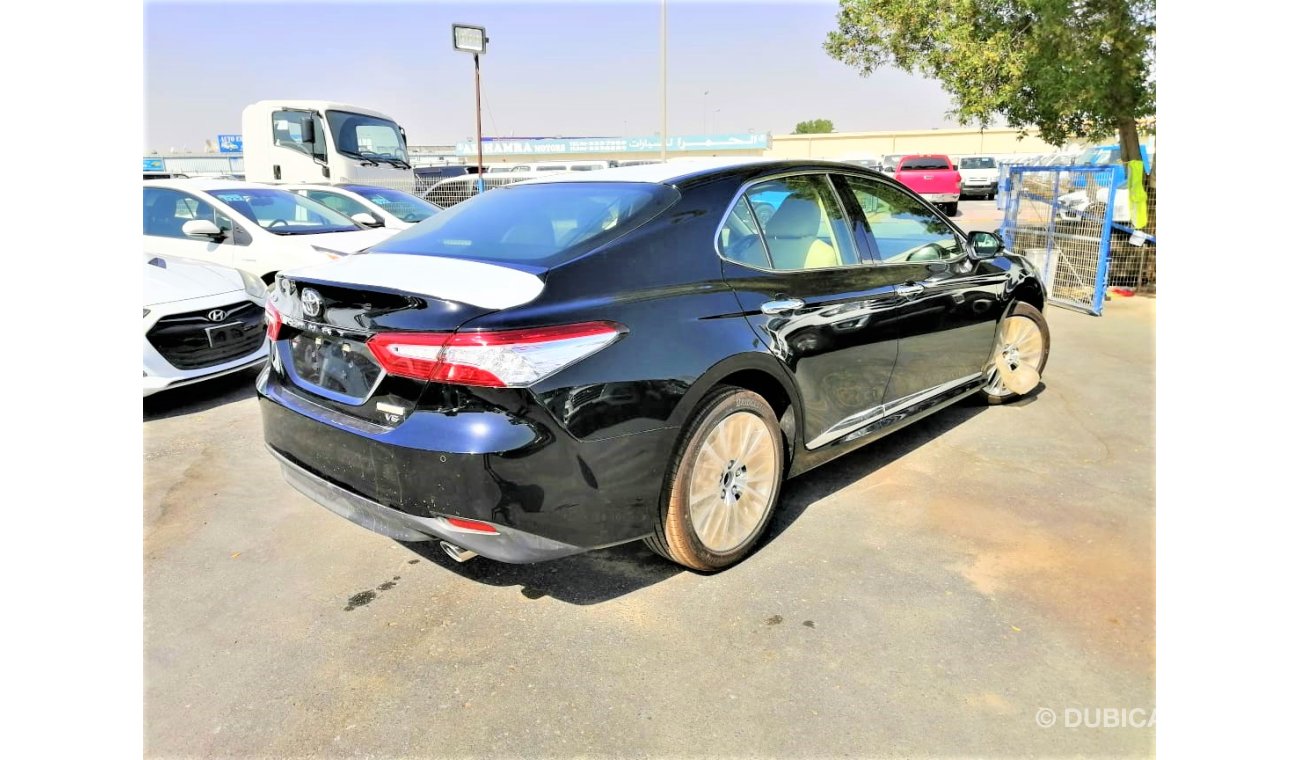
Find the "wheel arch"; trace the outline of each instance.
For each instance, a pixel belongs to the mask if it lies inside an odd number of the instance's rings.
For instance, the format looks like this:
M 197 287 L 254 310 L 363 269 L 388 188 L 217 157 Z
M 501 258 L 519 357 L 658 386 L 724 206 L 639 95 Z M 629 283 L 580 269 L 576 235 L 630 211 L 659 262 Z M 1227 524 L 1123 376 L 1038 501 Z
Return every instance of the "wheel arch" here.
M 1032 305 L 1041 312 L 1045 307 L 1045 294 L 1042 284 L 1034 277 L 1027 277 L 1012 290 L 1012 302 L 1022 302 Z
M 768 354 L 748 353 L 727 358 L 716 364 L 700 376 L 683 397 L 673 413 L 670 424 L 683 428 L 703 399 L 715 388 L 726 385 L 734 386 L 757 393 L 772 407 L 777 416 L 784 434 L 787 464 L 791 462 L 798 445 L 802 440 L 802 405 L 796 387 L 776 358 Z

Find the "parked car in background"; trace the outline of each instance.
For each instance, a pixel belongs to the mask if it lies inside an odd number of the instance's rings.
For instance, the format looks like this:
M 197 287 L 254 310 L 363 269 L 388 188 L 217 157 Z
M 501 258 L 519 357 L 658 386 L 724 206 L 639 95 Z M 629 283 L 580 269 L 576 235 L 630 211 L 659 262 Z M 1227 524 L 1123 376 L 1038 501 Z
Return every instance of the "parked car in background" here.
M 258 366 L 266 361 L 268 350 L 264 320 L 265 287 L 258 277 L 228 267 L 177 258 L 160 256 L 146 252 L 144 256 L 143 396 Z
M 413 187 L 413 193 L 422 197 L 438 181 L 452 177 L 463 176 L 477 172 L 477 166 L 471 167 L 466 165 L 449 164 L 445 165 L 416 167 L 413 169 L 415 180 Z
M 187 258 L 236 268 L 253 274 L 268 282 L 281 270 L 325 261 L 355 252 L 395 234 L 396 230 L 363 228 L 345 215 L 309 199 L 274 186 L 218 180 L 188 179 L 144 182 L 143 194 L 143 230 L 145 250 L 166 256 Z
M 438 206 L 407 193 L 389 188 L 361 185 L 288 185 L 285 189 L 318 202 L 349 217 L 353 221 L 365 227 L 382 227 L 394 230 L 402 230 L 420 222 L 441 210 Z
M 995 196 L 997 191 L 998 169 L 997 163 L 993 156 L 984 155 L 980 156 L 966 156 L 959 159 L 958 164 L 958 169 L 960 176 L 960 191 L 963 196 L 991 199 Z
M 947 155 L 908 155 L 900 158 L 893 177 L 900 182 L 932 203 L 936 204 L 949 216 L 956 214 L 961 191 L 961 175 L 952 165 Z
M 869 154 L 849 154 L 840 156 L 837 160 L 877 171 L 883 171 L 883 162 L 880 156 Z
M 342 516 L 400 541 L 437 541 L 458 562 L 478 554 L 508 562 L 536 561 L 641 539 L 668 559 L 703 572 L 729 567 L 754 549 L 772 518 L 783 482 L 969 396 L 1000 404 L 1036 388 L 1049 351 L 1042 285 L 1024 258 L 1004 250 L 996 233 L 965 233 L 902 184 L 862 168 L 826 161 L 747 161 L 710 165 L 669 163 L 535 178 L 469 199 L 361 255 L 279 275 L 267 307 L 273 359 L 257 381 L 266 442 L 290 485 Z M 780 201 L 765 224 L 751 211 L 757 198 Z
M 889 154 L 882 157 L 882 172 L 891 173 L 895 172 L 899 161 L 906 154 Z

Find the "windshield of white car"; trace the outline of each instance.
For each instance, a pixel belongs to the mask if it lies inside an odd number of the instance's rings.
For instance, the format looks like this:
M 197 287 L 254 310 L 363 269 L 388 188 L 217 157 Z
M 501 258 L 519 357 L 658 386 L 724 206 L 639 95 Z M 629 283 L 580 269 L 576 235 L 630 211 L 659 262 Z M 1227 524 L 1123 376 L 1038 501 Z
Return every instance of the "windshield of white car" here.
M 388 188 L 360 185 L 342 185 L 343 188 L 359 195 L 396 217 L 407 222 L 420 222 L 439 211 L 439 207 L 404 192 Z
M 326 116 L 337 152 L 346 156 L 371 161 L 382 161 L 404 169 L 410 169 L 405 141 L 397 124 L 387 119 L 342 111 L 328 110 Z
M 960 169 L 995 169 L 996 165 L 994 161 L 991 157 L 972 157 L 970 158 L 964 158 L 960 159 Z
M 295 235 L 353 231 L 361 229 L 357 224 L 344 215 L 317 202 L 284 190 L 269 188 L 234 188 L 208 191 L 209 195 L 224 203 L 241 216 L 269 232 L 279 235 Z

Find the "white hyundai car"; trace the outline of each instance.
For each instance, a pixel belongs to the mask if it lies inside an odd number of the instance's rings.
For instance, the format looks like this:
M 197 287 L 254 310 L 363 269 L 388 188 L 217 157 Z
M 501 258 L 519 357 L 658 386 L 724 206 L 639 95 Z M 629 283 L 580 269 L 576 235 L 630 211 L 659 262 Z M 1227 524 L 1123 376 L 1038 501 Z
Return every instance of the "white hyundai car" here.
M 183 179 L 144 182 L 143 192 L 144 249 L 154 253 L 203 261 L 247 271 L 270 283 L 277 271 L 328 261 L 367 248 L 397 233 L 396 229 L 368 229 L 344 215 L 313 200 L 274 186 L 225 180 Z
M 403 230 L 426 219 L 442 210 L 439 206 L 402 191 L 389 188 L 359 184 L 329 185 L 300 184 L 285 186 L 285 189 L 318 202 L 347 216 L 355 222 L 368 227 L 381 227 L 395 231 Z
M 232 268 L 145 252 L 144 257 L 144 337 L 143 396 L 157 392 L 262 365 L 269 353 L 264 320 L 265 287 L 258 277 Z

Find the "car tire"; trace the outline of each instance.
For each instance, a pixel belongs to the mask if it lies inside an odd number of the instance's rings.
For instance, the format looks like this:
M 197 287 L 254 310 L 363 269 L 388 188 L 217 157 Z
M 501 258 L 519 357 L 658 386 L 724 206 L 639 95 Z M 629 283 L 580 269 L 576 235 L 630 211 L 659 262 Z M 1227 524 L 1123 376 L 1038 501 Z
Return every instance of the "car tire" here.
M 1018 344 L 1017 354 L 1021 346 L 1035 353 L 1030 358 L 1035 364 L 1035 369 L 1040 377 L 1047 363 L 1050 352 L 1050 331 L 1045 318 L 1041 311 L 1028 303 L 1018 302 L 998 325 L 995 341 L 994 357 L 1008 346 L 1003 340 L 1010 334 Z M 1025 393 L 1015 393 L 1001 386 L 999 378 L 995 376 L 980 392 L 987 404 L 998 405 L 1013 402 L 1024 397 Z M 1036 333 L 1038 339 L 1036 345 L 1033 337 Z
M 943 211 L 947 216 L 951 217 L 957 215 L 958 206 L 958 202 L 952 202 L 944 205 Z
M 712 572 L 731 566 L 747 555 L 762 537 L 774 513 L 785 472 L 785 451 L 780 425 L 772 408 L 758 393 L 723 385 L 708 394 L 683 432 L 666 477 L 660 500 L 660 513 L 654 534 L 644 540 L 659 555 L 695 571 Z

